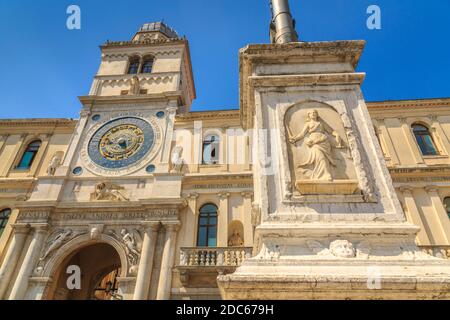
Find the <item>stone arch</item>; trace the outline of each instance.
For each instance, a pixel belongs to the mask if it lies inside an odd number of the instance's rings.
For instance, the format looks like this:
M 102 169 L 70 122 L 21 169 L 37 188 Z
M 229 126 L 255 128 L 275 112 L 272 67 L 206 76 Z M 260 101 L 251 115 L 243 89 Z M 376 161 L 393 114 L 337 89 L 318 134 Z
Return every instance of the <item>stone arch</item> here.
M 127 277 L 129 274 L 129 269 L 130 267 L 124 247 L 114 238 L 108 235 L 103 234 L 99 236 L 99 238 L 95 240 L 91 239 L 90 234 L 85 234 L 77 237 L 68 242 L 62 246 L 51 256 L 49 260 L 46 264 L 41 276 L 50 278 L 67 258 L 77 252 L 83 249 L 92 245 L 104 243 L 109 245 L 114 248 L 119 256 L 122 268 L 121 277 Z
M 89 233 L 75 238 L 64 245 L 55 252 L 50 258 L 42 272 L 42 277 L 49 280 L 43 289 L 43 296 L 46 299 L 92 299 L 98 286 L 103 278 L 112 272 L 117 276 L 121 278 L 127 277 L 129 272 L 129 266 L 125 251 L 120 242 L 108 235 L 101 235 L 95 240 L 91 239 Z M 64 270 L 69 265 L 75 265 L 80 266 L 83 277 L 82 278 L 83 284 L 81 290 L 68 290 L 65 285 L 67 275 L 64 274 Z M 93 256 L 100 257 L 98 261 L 93 263 Z M 120 274 L 116 273 L 120 270 Z

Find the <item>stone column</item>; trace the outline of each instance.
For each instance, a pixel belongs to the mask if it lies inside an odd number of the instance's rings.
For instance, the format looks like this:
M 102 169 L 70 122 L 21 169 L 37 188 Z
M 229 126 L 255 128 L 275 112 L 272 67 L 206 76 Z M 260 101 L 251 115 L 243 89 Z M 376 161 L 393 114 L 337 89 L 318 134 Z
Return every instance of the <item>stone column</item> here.
M 418 147 L 411 129 L 410 126 L 405 118 L 400 118 L 399 121 L 400 121 L 403 132 L 406 139 L 409 147 L 414 158 L 417 164 L 424 164 L 424 160 L 422 155 L 421 152 Z
M 447 212 L 443 205 L 442 201 L 438 193 L 438 188 L 434 186 L 429 186 L 424 189 L 428 192 L 431 199 L 434 210 L 436 213 L 444 238 L 448 242 L 441 245 L 450 245 L 450 220 L 448 216 Z
M 13 228 L 13 233 L 11 242 L 8 247 L 8 250 L 6 254 L 2 265 L 0 269 L 0 300 L 3 299 L 12 277 L 14 271 L 23 249 L 24 244 L 29 232 L 29 228 L 28 225 L 21 225 L 17 224 L 12 226 Z
M 228 200 L 231 193 L 223 192 L 218 194 L 220 201 L 218 216 L 217 237 L 218 237 L 217 242 L 217 247 L 228 247 L 228 215 L 229 214 L 228 209 Z
M 26 292 L 28 287 L 29 279 L 32 274 L 46 237 L 48 233 L 48 224 L 44 224 L 40 225 L 33 226 L 35 231 L 34 232 L 33 238 L 29 246 L 25 257 L 20 268 L 17 278 L 15 282 L 11 293 L 8 300 L 20 300 L 24 299 Z
M 133 300 L 147 300 L 150 287 L 151 278 L 153 266 L 154 255 L 158 232 L 160 226 L 160 222 L 152 222 L 154 223 L 149 223 L 145 226 L 145 230 L 143 243 L 136 284 Z
M 157 293 L 157 300 L 169 300 L 172 282 L 172 269 L 174 264 L 175 256 L 176 237 L 179 229 L 179 223 L 165 223 L 164 226 L 166 231 L 165 240 L 160 273 L 158 288 Z
M 405 204 L 408 210 L 405 213 L 408 221 L 413 224 L 420 227 L 421 229 L 417 236 L 420 245 L 429 245 L 431 244 L 424 225 L 420 213 L 413 196 L 411 187 L 401 187 L 400 190 L 404 197 Z
M 244 236 L 244 245 L 247 247 L 252 247 L 253 245 L 253 236 L 252 213 L 252 201 L 253 193 L 251 192 L 244 192 L 242 193 L 243 201 L 243 214 Z

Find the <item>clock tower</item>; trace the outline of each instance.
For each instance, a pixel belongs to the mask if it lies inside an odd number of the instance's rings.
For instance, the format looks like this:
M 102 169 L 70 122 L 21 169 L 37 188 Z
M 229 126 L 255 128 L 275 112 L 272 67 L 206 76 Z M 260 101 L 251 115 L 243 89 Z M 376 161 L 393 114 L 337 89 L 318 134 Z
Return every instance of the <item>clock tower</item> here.
M 149 299 L 149 284 L 153 276 L 157 290 L 153 295 L 157 299 L 169 299 L 177 233 L 180 225 L 179 212 L 186 205 L 181 193 L 183 174 L 171 167 L 171 151 L 173 144 L 175 115 L 189 112 L 192 102 L 196 95 L 191 65 L 188 41 L 163 22 L 143 24 L 130 41 L 109 41 L 101 46 L 101 63 L 88 95 L 79 98 L 82 105 L 80 117 L 68 148 L 54 174 L 39 178 L 31 197 L 23 206 L 18 220 L 20 224 L 42 225 L 44 236 L 40 235 L 33 250 L 38 254 L 75 238 L 94 245 L 105 243 L 126 254 L 120 258 L 119 290 L 118 294 L 126 299 Z M 57 287 L 63 288 L 64 280 L 56 279 L 54 262 L 49 254 L 38 257 L 30 251 L 30 262 L 22 268 L 9 299 L 34 299 L 44 296 L 53 298 L 44 292 L 59 292 Z M 161 255 L 154 258 L 154 250 L 161 250 Z M 44 244 L 45 238 L 56 239 Z M 85 272 L 95 273 L 94 267 Z M 118 264 L 112 260 L 110 268 Z M 66 248 L 67 253 L 77 248 Z M 161 246 L 155 249 L 157 241 Z M 156 265 L 153 273 L 153 260 Z

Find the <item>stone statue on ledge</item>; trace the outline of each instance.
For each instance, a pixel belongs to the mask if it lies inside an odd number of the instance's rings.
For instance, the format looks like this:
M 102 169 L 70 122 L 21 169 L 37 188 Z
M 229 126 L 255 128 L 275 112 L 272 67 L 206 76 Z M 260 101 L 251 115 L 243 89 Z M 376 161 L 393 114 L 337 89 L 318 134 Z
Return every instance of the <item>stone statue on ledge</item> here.
M 244 242 L 241 237 L 238 231 L 236 230 L 234 230 L 232 235 L 229 239 L 228 244 L 230 247 L 242 247 L 244 246 Z

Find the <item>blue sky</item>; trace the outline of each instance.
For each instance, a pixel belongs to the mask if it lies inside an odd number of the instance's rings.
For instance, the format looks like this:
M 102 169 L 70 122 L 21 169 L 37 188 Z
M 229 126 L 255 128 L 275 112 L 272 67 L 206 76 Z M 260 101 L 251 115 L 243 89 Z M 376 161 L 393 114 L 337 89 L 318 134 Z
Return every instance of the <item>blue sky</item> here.
M 96 73 L 100 59 L 99 45 L 108 40 L 129 40 L 142 23 L 163 20 L 190 40 L 193 66 L 198 98 L 194 103 L 194 110 L 238 109 L 239 105 L 238 80 L 238 50 L 250 43 L 268 43 L 269 0 L 135 0 L 131 1 L 99 0 L 39 0 L 16 0 L 12 1 L 0 0 L 0 88 L 2 96 L 0 107 L 0 118 L 78 117 L 80 106 L 77 97 L 88 93 L 92 78 Z M 450 0 L 291 0 L 292 11 L 297 21 L 297 29 L 303 41 L 364 39 L 368 42 L 358 69 L 368 74 L 362 90 L 368 101 L 395 99 L 412 99 L 450 96 L 450 49 L 449 32 Z M 66 27 L 66 8 L 72 4 L 80 5 L 82 12 L 82 30 L 70 32 Z M 380 5 L 382 12 L 382 29 L 372 31 L 366 28 L 366 8 L 372 4 Z

